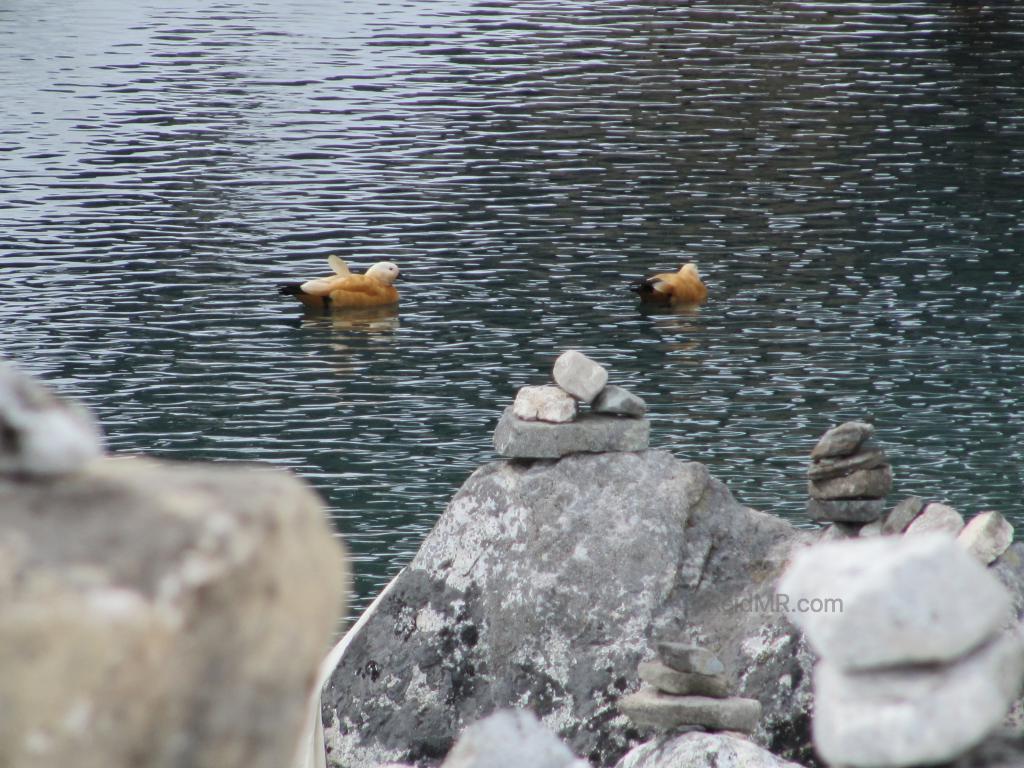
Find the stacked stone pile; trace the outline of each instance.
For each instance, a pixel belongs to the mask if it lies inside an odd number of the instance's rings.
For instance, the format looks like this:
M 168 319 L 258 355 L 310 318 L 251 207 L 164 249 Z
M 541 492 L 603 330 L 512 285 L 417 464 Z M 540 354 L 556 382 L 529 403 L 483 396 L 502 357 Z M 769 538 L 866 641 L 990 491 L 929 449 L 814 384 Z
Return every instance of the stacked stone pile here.
M 872 523 L 880 518 L 884 507 L 884 501 L 892 486 L 892 472 L 883 450 L 872 441 L 874 426 L 866 422 L 850 421 L 828 430 L 822 437 L 811 452 L 812 463 L 808 470 L 808 488 L 810 496 L 808 512 L 813 520 L 861 525 Z
M 672 642 L 662 642 L 657 645 L 658 660 L 641 662 L 638 671 L 640 679 L 647 684 L 635 693 L 623 697 L 619 702 L 619 709 L 637 725 L 665 731 L 699 730 L 753 732 L 761 715 L 761 704 L 754 699 L 729 696 L 729 686 L 722 663 L 714 654 L 698 646 Z
M 1024 641 L 1018 627 L 1005 630 L 1012 617 L 1011 597 L 995 576 L 946 534 L 848 540 L 824 543 L 799 552 L 777 587 L 791 605 L 804 605 L 808 610 L 791 612 L 790 619 L 804 632 L 819 660 L 814 672 L 814 744 L 827 764 L 861 768 L 888 768 L 945 763 L 965 754 L 1000 726 L 1024 684 Z
M 568 350 L 556 360 L 552 373 L 554 384 L 524 387 L 520 389 L 512 406 L 505 410 L 494 433 L 494 448 L 500 455 L 511 458 L 548 459 L 579 452 L 644 451 L 649 445 L 649 422 L 645 419 L 646 405 L 642 399 L 620 386 L 608 383 L 608 373 L 605 368 L 578 351 Z M 581 404 L 589 404 L 589 412 L 580 414 Z
M 982 512 L 966 523 L 962 515 L 949 505 L 912 496 L 901 501 L 887 512 L 883 512 L 884 498 L 892 485 L 892 473 L 883 450 L 873 443 L 874 425 L 855 421 L 841 424 L 825 433 L 811 452 L 812 463 L 808 470 L 810 498 L 807 511 L 814 520 L 832 524 L 826 532 L 825 539 L 837 539 L 883 535 L 901 535 L 914 536 L 932 533 L 942 533 L 956 538 L 959 544 L 986 566 L 997 560 L 1013 543 L 1014 527 L 997 511 Z

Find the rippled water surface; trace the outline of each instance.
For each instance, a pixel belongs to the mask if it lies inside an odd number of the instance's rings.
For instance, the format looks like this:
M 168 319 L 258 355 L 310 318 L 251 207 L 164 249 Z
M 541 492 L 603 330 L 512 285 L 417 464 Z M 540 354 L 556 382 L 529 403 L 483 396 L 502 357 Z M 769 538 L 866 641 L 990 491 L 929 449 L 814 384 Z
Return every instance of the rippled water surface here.
M 475 467 L 491 459 L 490 436 L 498 415 L 521 384 L 542 382 L 557 352 L 572 346 L 589 352 L 650 403 L 654 445 L 705 463 L 746 503 L 804 523 L 806 453 L 824 428 L 846 418 L 873 415 L 897 476 L 894 498 L 912 493 L 948 500 L 967 514 L 995 507 L 1023 524 L 1024 325 L 1024 11 L 1012 3 L 592 2 L 199 3 L 90 0 L 70 4 L 15 1 L 0 6 L 0 338 L 3 354 L 96 408 L 114 450 L 183 459 L 264 461 L 291 468 L 319 488 L 355 556 L 360 606 L 409 559 L 455 489 Z M 399 316 L 307 317 L 274 291 L 278 283 L 325 274 L 330 252 L 363 267 L 383 257 L 400 263 L 405 277 Z M 699 263 L 712 298 L 698 313 L 642 313 L 625 288 L 644 273 L 674 269 L 687 259 Z

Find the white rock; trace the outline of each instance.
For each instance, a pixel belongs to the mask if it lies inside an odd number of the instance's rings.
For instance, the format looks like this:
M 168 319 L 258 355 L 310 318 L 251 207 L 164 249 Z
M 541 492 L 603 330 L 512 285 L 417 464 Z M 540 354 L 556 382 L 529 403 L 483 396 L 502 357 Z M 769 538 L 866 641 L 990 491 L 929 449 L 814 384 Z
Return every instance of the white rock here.
M 926 505 L 922 511 L 905 530 L 905 535 L 918 535 L 926 533 L 941 533 L 955 537 L 964 529 L 964 518 L 953 508 L 944 504 L 934 502 Z
M 597 397 L 607 384 L 608 374 L 606 369 L 580 352 L 573 350 L 568 350 L 557 358 L 553 368 L 553 378 L 560 387 L 570 394 L 583 402 L 590 403 Z
M 910 537 L 879 537 L 822 543 L 799 552 L 778 584 L 779 597 L 788 599 L 789 619 L 804 631 L 813 649 L 832 664 L 845 669 L 865 669 L 903 663 L 945 662 L 956 658 L 993 636 L 1011 615 L 1010 595 L 998 580 L 945 534 Z
M 548 768 L 589 768 L 589 764 L 576 758 L 569 749 L 543 726 L 532 713 L 520 710 L 500 710 L 468 727 L 460 737 L 441 765 L 441 768 Z
M 954 759 L 980 742 L 1002 723 L 1024 680 L 1024 646 L 1018 633 L 1011 631 L 964 658 L 947 665 L 901 668 L 853 673 L 844 671 L 825 660 L 816 667 L 814 677 L 815 692 L 814 741 L 818 752 L 828 764 L 876 768 L 943 763 Z
M 44 477 L 73 473 L 102 454 L 102 437 L 95 420 L 87 409 L 75 402 L 58 398 L 49 389 L 10 365 L 0 361 L 0 474 Z
M 558 386 L 544 385 L 546 386 L 524 386 L 518 392 L 513 405 L 513 414 L 523 420 L 559 423 L 571 422 L 577 415 L 577 400 Z
M 694 732 L 656 740 L 635 747 L 616 764 L 615 768 L 707 768 L 712 765 L 721 768 L 799 768 L 798 764 L 783 760 L 744 738 L 727 733 L 707 733 Z
M 998 511 L 987 511 L 976 516 L 963 528 L 956 541 L 981 562 L 986 565 L 992 562 L 1005 552 L 1013 540 L 1014 528 Z

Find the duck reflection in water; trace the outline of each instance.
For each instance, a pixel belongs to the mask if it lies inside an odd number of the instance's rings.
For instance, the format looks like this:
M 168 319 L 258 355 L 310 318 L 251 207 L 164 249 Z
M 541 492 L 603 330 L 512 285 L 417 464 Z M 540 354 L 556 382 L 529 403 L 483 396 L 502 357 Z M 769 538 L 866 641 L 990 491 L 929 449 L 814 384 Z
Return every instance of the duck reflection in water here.
M 375 307 L 353 308 L 328 312 L 323 310 L 309 309 L 305 311 L 301 320 L 301 326 L 305 328 L 329 328 L 335 331 L 351 331 L 369 334 L 379 334 L 392 333 L 399 328 L 399 318 L 397 305 Z

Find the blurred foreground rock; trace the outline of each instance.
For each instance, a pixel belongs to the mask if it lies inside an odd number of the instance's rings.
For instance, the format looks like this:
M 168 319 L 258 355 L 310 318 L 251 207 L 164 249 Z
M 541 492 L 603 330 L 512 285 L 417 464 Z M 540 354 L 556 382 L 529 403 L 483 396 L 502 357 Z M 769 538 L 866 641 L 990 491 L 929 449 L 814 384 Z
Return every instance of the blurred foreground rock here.
M 805 607 L 792 613 L 792 620 L 806 632 L 811 645 L 821 656 L 814 673 L 814 742 L 826 763 L 857 768 L 897 768 L 950 762 L 977 747 L 1001 726 L 1024 683 L 1024 642 L 1015 616 L 1015 601 L 997 577 L 945 532 L 913 536 L 847 540 L 820 544 L 797 554 L 778 587 L 792 605 Z
M 346 577 L 343 556 L 326 523 L 319 501 L 309 489 L 284 472 L 229 465 L 176 464 L 139 459 L 103 459 L 46 482 L 0 477 L 0 765 L 16 767 L 137 768 L 283 768 L 293 759 L 315 671 L 338 619 Z

